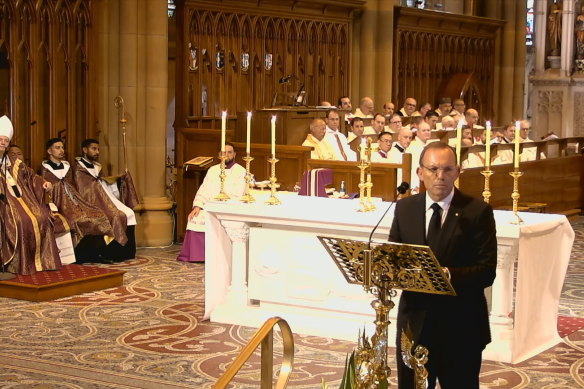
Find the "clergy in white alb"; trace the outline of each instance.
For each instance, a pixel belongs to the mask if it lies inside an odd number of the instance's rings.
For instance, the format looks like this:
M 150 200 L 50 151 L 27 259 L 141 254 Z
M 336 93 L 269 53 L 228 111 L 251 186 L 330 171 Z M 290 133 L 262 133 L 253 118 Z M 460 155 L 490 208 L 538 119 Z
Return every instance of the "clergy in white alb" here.
M 177 258 L 178 261 L 189 262 L 204 262 L 205 247 L 204 244 L 205 220 L 205 212 L 204 208 L 206 203 L 218 195 L 220 191 L 220 163 L 209 168 L 204 179 L 195 196 L 192 209 L 188 216 L 188 221 L 185 236 L 181 250 Z M 240 165 L 234 162 L 236 154 L 232 143 L 225 143 L 225 171 L 224 192 L 232 199 L 236 199 L 240 197 L 244 194 L 246 182 L 245 181 L 246 170 Z

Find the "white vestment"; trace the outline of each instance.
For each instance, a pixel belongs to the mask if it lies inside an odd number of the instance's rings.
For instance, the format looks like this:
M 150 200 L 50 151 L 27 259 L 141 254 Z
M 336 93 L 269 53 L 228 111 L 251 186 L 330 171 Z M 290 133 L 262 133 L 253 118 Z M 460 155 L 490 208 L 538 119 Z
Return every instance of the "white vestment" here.
M 204 232 L 205 216 L 204 205 L 220 193 L 220 165 L 218 164 L 209 168 L 205 177 L 195 196 L 193 203 L 193 209 L 196 205 L 202 209 L 197 216 L 188 220 L 187 230 Z M 225 170 L 226 175 L 224 185 L 224 192 L 231 198 L 237 198 L 243 195 L 245 190 L 245 180 L 246 170 L 240 165 L 236 163 L 230 168 Z

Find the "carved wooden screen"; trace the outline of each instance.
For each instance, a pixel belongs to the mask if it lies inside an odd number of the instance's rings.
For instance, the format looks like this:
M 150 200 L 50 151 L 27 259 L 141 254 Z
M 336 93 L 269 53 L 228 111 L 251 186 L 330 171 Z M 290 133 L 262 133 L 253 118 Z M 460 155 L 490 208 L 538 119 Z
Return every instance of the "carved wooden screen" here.
M 406 97 L 414 97 L 421 104 L 427 101 L 435 106 L 440 97 L 465 98 L 468 108 L 477 108 L 483 117 L 493 117 L 494 72 L 497 55 L 496 48 L 496 38 L 502 22 L 496 20 L 406 8 L 396 7 L 395 18 L 395 32 L 393 86 L 394 86 L 393 99 L 400 107 Z M 460 78 L 461 73 L 468 75 L 467 82 L 461 84 L 456 93 L 446 84 Z
M 89 37 L 91 30 L 91 1 L 78 1 L 70 0 L 56 1 L 0 0 L 0 83 L 1 113 L 9 116 L 13 122 L 15 130 L 13 143 L 22 146 L 27 162 L 36 168 L 46 156 L 44 146 L 47 139 L 59 136 L 66 139 L 68 154 L 74 154 L 80 139 L 86 136 L 92 122 L 92 118 L 89 67 L 90 60 Z
M 306 12 L 297 12 L 294 6 L 295 1 L 283 1 L 277 5 L 254 1 L 227 2 L 177 1 L 177 112 L 178 126 L 204 127 L 210 124 L 205 121 L 220 117 L 220 112 L 227 109 L 231 118 L 238 112 L 269 107 L 276 92 L 287 92 L 294 95 L 303 84 L 306 91 L 308 105 L 317 105 L 322 99 L 334 103 L 339 96 L 349 92 L 349 69 L 351 9 L 362 5 L 362 1 L 351 0 L 348 4 L 332 5 L 338 10 L 330 16 L 332 11 L 323 12 L 322 8 L 309 17 Z M 293 76 L 287 84 L 278 82 L 288 75 Z M 313 7 L 327 5 L 321 0 L 315 0 Z

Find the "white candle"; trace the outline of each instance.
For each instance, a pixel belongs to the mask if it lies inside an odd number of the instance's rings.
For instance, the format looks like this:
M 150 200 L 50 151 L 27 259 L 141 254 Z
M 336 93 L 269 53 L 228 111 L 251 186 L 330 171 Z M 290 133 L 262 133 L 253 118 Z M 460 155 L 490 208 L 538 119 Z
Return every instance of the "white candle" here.
M 271 121 L 271 148 L 272 158 L 276 159 L 275 158 L 275 148 L 276 128 L 276 115 L 273 115 Z
M 484 170 L 489 170 L 490 166 L 491 145 L 490 139 L 491 137 L 491 122 L 487 120 L 486 124 L 485 147 L 485 165 L 486 169 Z
M 519 153 L 520 147 L 519 148 L 520 140 L 520 122 L 516 120 L 515 124 L 514 145 L 515 145 L 514 156 L 514 168 L 518 168 L 519 167 L 519 163 L 520 151 Z
M 457 125 L 456 144 L 456 151 L 457 165 L 460 165 L 461 151 L 462 133 L 462 129 L 463 121 L 459 120 Z
M 250 140 L 251 124 L 251 120 L 252 112 L 247 112 L 247 124 L 246 143 L 246 153 L 249 154 L 250 152 Z
M 222 113 L 221 130 L 221 152 L 225 152 L 225 143 L 226 125 L 227 111 L 223 111 Z

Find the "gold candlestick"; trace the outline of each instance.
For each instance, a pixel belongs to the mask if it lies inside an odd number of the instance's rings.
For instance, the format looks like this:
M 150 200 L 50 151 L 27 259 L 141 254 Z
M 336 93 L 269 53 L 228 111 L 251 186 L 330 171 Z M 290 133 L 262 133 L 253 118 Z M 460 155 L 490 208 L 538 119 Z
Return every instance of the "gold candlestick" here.
M 481 173 L 484 177 L 484 190 L 482 193 L 484 200 L 484 202 L 489 203 L 491 195 L 490 186 L 490 176 L 494 174 L 494 171 L 490 170 L 485 170 L 481 171 Z
M 518 170 L 516 167 L 515 170 L 509 173 L 513 178 L 513 191 L 511 197 L 513 201 L 512 210 L 516 219 L 511 221 L 509 223 L 518 225 L 523 223 L 523 221 L 518 214 L 518 203 L 520 196 L 518 188 L 518 183 L 519 177 L 521 177 L 523 173 Z
M 360 174 L 360 181 L 358 185 L 359 189 L 360 208 L 356 211 L 361 212 L 368 212 L 369 210 L 367 203 L 367 198 L 366 200 L 365 192 L 367 185 L 365 177 L 365 172 L 369 166 L 369 165 L 366 161 L 362 159 L 360 163 L 357 165 L 361 171 Z
M 371 179 L 371 174 L 367 174 L 367 180 L 365 188 L 366 190 L 366 202 L 368 211 L 372 211 L 376 209 L 371 200 L 371 193 L 373 185 Z
M 241 197 L 240 201 L 244 203 L 251 203 L 255 202 L 255 198 L 251 195 L 250 190 L 251 175 L 250 170 L 250 166 L 251 162 L 254 158 L 250 156 L 250 154 L 248 151 L 247 155 L 242 159 L 244 160 L 246 164 L 245 187 L 245 192 L 243 196 Z
M 271 175 L 269 179 L 270 183 L 271 194 L 269 198 L 267 199 L 265 203 L 269 205 L 277 205 L 281 204 L 281 202 L 275 195 L 276 190 L 277 186 L 276 181 L 277 183 L 277 178 L 275 174 L 275 164 L 279 161 L 275 158 L 274 154 L 268 161 L 271 165 Z
M 223 150 L 221 153 L 220 151 L 220 161 L 221 159 L 220 168 L 220 191 L 219 193 L 214 199 L 218 201 L 227 201 L 231 198 L 226 194 L 224 190 L 225 178 L 226 178 L 225 167 L 225 160 L 227 159 L 226 154 Z

